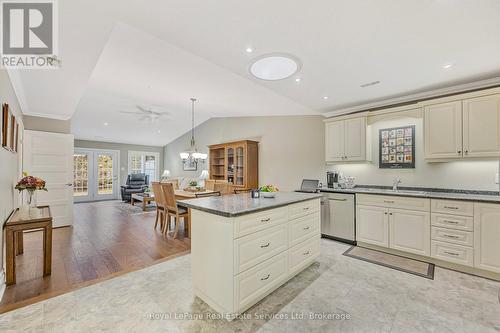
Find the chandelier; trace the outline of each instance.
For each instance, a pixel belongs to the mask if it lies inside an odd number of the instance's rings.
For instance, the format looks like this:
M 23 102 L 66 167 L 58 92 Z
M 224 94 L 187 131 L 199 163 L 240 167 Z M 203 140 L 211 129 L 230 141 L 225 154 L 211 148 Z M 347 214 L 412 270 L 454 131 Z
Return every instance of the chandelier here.
M 180 158 L 184 161 L 189 160 L 193 160 L 196 162 L 202 161 L 203 163 L 207 158 L 208 154 L 198 152 L 196 147 L 195 140 L 195 135 L 194 130 L 195 132 L 194 117 L 194 106 L 197 99 L 193 98 L 191 98 L 192 106 L 192 124 L 191 135 L 190 148 L 187 150 L 180 153 Z

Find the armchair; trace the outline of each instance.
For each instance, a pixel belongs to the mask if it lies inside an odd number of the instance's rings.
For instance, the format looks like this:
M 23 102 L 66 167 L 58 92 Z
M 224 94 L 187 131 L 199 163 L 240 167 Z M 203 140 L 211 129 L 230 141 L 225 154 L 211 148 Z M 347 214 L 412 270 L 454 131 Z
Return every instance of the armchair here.
M 143 173 L 138 173 L 136 174 L 132 174 L 128 175 L 127 179 L 126 184 L 121 186 L 121 193 L 122 201 L 130 201 L 132 194 L 139 193 L 144 193 L 147 188 L 148 188 L 149 184 L 149 176 Z

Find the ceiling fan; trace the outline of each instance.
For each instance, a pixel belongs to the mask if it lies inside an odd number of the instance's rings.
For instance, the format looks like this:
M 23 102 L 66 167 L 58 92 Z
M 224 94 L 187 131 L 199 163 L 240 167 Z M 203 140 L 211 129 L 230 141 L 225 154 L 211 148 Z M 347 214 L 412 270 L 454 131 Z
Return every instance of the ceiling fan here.
M 119 111 L 120 113 L 125 114 L 130 114 L 142 116 L 139 119 L 139 121 L 147 121 L 154 122 L 158 120 L 164 119 L 165 116 L 169 115 L 169 112 L 160 112 L 154 111 L 151 109 L 147 109 L 141 106 L 137 105 L 136 104 L 137 111 Z

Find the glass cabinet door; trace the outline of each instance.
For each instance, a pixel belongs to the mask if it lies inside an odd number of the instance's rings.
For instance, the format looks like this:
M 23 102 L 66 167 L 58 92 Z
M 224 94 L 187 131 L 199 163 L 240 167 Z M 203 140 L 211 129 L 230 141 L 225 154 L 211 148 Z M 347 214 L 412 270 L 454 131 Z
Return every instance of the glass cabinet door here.
M 235 149 L 232 147 L 228 147 L 226 157 L 227 155 L 227 181 L 230 183 L 234 183 L 234 179 L 235 175 L 234 176 L 235 170 Z
M 234 184 L 237 185 L 243 186 L 245 184 L 244 177 L 244 167 L 245 169 L 244 161 L 245 151 L 244 146 L 240 145 L 235 147 L 235 151 L 234 180 Z

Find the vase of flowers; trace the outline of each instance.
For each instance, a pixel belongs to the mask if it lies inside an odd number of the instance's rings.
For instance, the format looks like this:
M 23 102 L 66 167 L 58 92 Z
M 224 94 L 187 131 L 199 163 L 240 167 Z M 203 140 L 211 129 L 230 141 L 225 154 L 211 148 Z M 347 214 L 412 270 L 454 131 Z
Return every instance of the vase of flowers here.
M 20 207 L 21 215 L 25 215 L 35 208 L 37 207 L 36 196 L 36 192 L 40 190 L 47 191 L 46 182 L 42 179 L 34 176 L 30 176 L 25 172 L 23 172 L 23 179 L 19 180 L 15 187 L 19 192 L 27 191 L 28 195 L 27 200 L 27 204 Z

